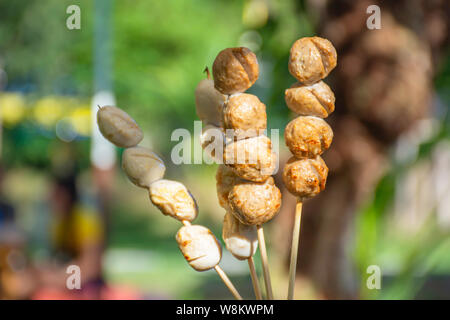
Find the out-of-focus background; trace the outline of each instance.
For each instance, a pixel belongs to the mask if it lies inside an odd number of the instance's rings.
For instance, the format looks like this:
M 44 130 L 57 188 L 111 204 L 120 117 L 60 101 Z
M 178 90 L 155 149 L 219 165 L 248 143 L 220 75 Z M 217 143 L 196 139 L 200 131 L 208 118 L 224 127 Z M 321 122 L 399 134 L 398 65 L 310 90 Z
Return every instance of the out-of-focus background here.
M 226 47 L 245 46 L 257 53 L 261 76 L 250 90 L 267 105 L 269 129 L 280 129 L 280 166 L 290 157 L 282 139 L 284 127 L 293 116 L 284 104 L 284 90 L 295 82 L 286 69 L 290 47 L 299 37 L 317 35 L 330 39 L 338 51 L 338 66 L 326 80 L 336 94 L 336 110 L 327 120 L 335 131 L 333 144 L 323 157 L 330 169 L 326 191 L 304 205 L 296 294 L 298 299 L 379 299 L 450 298 L 450 76 L 449 31 L 450 2 L 443 0 L 357 1 L 343 0 L 151 1 L 141 0 L 0 0 L 0 299 L 153 299 L 204 299 L 232 298 L 214 271 L 197 273 L 186 264 L 173 237 L 181 225 L 152 207 L 146 191 L 131 184 L 120 170 L 121 151 L 101 141 L 90 117 L 97 104 L 116 104 L 136 119 L 145 132 L 144 146 L 151 147 L 167 161 L 167 178 L 182 181 L 196 197 L 200 210 L 198 223 L 206 225 L 220 238 L 224 211 L 219 207 L 215 191 L 215 165 L 173 165 L 169 154 L 178 141 L 171 141 L 172 130 L 186 127 L 192 134 L 195 116 L 194 89 L 219 51 Z M 283 206 L 278 216 L 265 226 L 275 297 L 286 298 L 288 259 L 295 199 L 283 190 Z M 247 263 L 236 260 L 225 249 L 221 265 L 245 298 L 253 298 Z M 66 289 L 66 266 L 72 264 L 81 266 L 82 290 Z M 375 3 L 381 8 L 381 30 L 367 29 L 367 8 Z M 81 29 L 69 30 L 66 25 L 68 6 L 75 4 L 81 9 Z M 366 284 L 373 271 L 369 266 L 378 266 L 381 273 L 381 289 L 371 289 Z M 278 174 L 277 185 L 283 188 Z

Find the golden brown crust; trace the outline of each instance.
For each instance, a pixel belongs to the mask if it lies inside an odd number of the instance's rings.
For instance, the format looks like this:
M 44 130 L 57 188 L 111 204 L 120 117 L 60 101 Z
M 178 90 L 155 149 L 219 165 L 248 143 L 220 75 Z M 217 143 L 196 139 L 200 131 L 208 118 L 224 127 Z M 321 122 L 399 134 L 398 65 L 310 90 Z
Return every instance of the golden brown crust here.
M 244 179 L 257 182 L 263 182 L 273 174 L 277 165 L 277 155 L 272 151 L 271 142 L 269 138 L 265 136 L 260 136 L 241 140 L 230 143 L 225 147 L 224 156 L 224 163 L 233 169 L 235 174 Z
M 252 86 L 258 78 L 259 74 L 259 68 L 256 56 L 250 49 L 243 47 L 239 47 L 235 48 L 228 48 L 221 51 L 217 56 L 213 64 L 214 87 L 223 94 L 231 94 L 239 92 L 243 92 Z
M 316 116 L 321 118 L 325 118 L 329 116 L 329 114 L 333 112 L 335 108 L 335 98 L 334 94 L 328 85 L 324 81 L 321 81 L 309 86 L 302 84 L 298 82 L 291 86 L 291 88 L 285 90 L 285 100 L 288 107 L 294 112 L 300 115 L 307 115 Z
M 149 196 L 151 201 L 164 215 L 168 215 L 180 221 L 186 220 L 193 221 L 196 217 L 198 213 L 198 208 L 195 200 L 192 195 L 184 185 L 176 181 L 162 179 L 153 182 L 150 186 L 149 191 Z
M 228 197 L 230 207 L 233 214 L 241 223 L 248 225 L 260 225 L 272 219 L 278 212 L 281 205 L 281 191 L 273 184 L 273 179 L 266 182 L 267 183 L 243 182 L 235 185 L 231 190 Z
M 313 158 L 318 155 L 320 155 L 329 148 L 333 138 L 333 132 L 331 128 L 323 119 L 310 116 L 299 116 L 293 120 L 286 126 L 284 135 L 286 144 L 294 156 L 298 158 L 305 158 L 303 157 Z
M 223 124 L 225 129 L 234 129 L 234 137 L 239 140 L 240 139 L 252 137 L 260 135 L 267 127 L 267 123 L 266 106 L 255 95 L 242 93 L 230 97 L 223 110 Z
M 312 84 L 326 77 L 332 69 L 336 66 L 337 60 L 337 54 L 335 49 L 329 40 L 318 37 L 307 37 L 296 40 L 291 48 L 288 67 L 291 74 L 293 76 L 300 82 L 304 84 Z
M 283 175 L 283 181 L 288 191 L 294 195 L 299 197 L 304 200 L 315 196 L 324 190 L 328 173 L 328 168 L 323 160 L 319 155 L 315 159 L 297 159 L 293 157 L 290 159 L 284 168 Z

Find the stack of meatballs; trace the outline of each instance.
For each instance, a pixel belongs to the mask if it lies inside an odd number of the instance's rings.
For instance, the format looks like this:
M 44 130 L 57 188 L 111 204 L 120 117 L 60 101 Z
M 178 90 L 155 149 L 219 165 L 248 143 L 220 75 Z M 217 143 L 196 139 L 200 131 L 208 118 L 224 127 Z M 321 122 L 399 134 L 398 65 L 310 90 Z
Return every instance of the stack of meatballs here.
M 289 71 L 298 81 L 285 91 L 285 100 L 288 107 L 298 115 L 285 127 L 285 140 L 286 144 L 293 155 L 288 161 L 283 170 L 283 180 L 288 191 L 297 197 L 300 202 L 315 196 L 325 188 L 328 172 L 328 168 L 320 155 L 329 148 L 333 138 L 333 132 L 331 128 L 323 119 L 334 111 L 335 96 L 329 86 L 322 81 L 337 64 L 337 52 L 329 40 L 318 37 L 305 37 L 296 41 L 291 48 L 289 62 Z
M 230 233 L 231 226 L 242 224 L 240 228 L 247 231 L 253 229 L 249 226 L 261 225 L 274 217 L 279 210 L 281 203 L 281 192 L 275 185 L 272 176 L 277 166 L 277 155 L 272 149 L 271 140 L 263 134 L 267 126 L 266 106 L 255 95 L 243 93 L 254 84 L 259 75 L 259 68 L 257 58 L 252 51 L 244 47 L 223 49 L 217 56 L 213 64 L 213 80 L 208 78 L 201 81 L 196 90 L 196 104 L 198 117 L 205 123 L 202 145 L 205 149 L 211 142 L 211 134 L 207 133 L 216 128 L 222 135 L 223 154 L 215 154 L 211 155 L 220 163 L 216 176 L 218 200 L 220 205 L 226 210 L 223 236 L 226 243 Z M 229 249 L 238 259 L 246 259 L 252 256 L 256 248 L 256 241 L 248 241 L 247 251 Z

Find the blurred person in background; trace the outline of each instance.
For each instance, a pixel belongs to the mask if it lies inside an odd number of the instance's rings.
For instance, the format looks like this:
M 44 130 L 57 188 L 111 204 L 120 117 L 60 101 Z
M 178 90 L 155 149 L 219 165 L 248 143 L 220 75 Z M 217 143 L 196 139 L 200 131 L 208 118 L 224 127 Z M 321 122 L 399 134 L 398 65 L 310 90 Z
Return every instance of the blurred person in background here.
M 25 255 L 25 250 L 26 238 L 24 234 L 16 224 L 15 209 L 13 205 L 3 197 L 2 186 L 4 172 L 3 168 L 0 164 L 0 299 L 20 299 L 27 298 L 31 291 L 32 287 L 32 280 L 28 271 L 26 268 L 27 262 Z
M 102 275 L 102 257 L 104 237 L 104 226 L 98 210 L 81 202 L 76 183 L 76 176 L 73 171 L 66 174 L 55 176 L 50 190 L 49 201 L 52 216 L 49 228 L 52 251 L 52 262 L 38 268 L 37 278 L 38 282 L 38 290 L 33 297 L 37 299 L 68 298 L 87 298 L 96 299 L 100 298 L 104 283 Z M 81 271 L 81 290 L 68 291 L 66 287 L 66 281 L 69 276 L 66 272 L 69 265 L 77 265 Z

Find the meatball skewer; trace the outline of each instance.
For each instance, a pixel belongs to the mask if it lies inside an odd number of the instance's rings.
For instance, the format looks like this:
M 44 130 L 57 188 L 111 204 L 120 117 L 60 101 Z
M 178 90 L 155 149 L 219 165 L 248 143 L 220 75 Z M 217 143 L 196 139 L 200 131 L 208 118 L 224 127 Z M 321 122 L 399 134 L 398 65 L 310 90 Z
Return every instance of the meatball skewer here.
M 267 118 L 265 105 L 255 96 L 244 92 L 253 85 L 259 76 L 259 65 L 255 54 L 247 48 L 241 47 L 239 48 L 228 48 L 221 51 L 216 58 L 213 64 L 214 85 L 216 89 L 224 94 L 230 94 L 222 111 L 222 124 L 227 133 L 231 129 L 233 134 L 231 143 L 226 146 L 224 154 L 224 163 L 230 167 L 240 178 L 254 182 L 265 182 L 274 172 L 275 168 L 276 154 L 272 152 L 270 139 L 261 134 L 267 128 Z M 267 199 L 259 197 L 257 193 L 247 192 L 249 196 L 245 197 L 245 190 L 252 187 L 257 188 L 257 184 L 253 183 L 240 189 L 242 194 L 230 192 L 228 199 L 232 212 L 242 223 L 256 226 L 263 270 L 263 275 L 268 299 L 273 300 L 273 292 L 271 283 L 267 253 L 262 225 L 273 217 L 277 213 L 279 208 L 272 212 L 263 210 L 263 214 L 256 214 L 251 206 L 245 206 L 245 203 L 252 203 L 261 208 Z M 265 194 L 274 195 L 266 192 Z
M 198 209 L 195 199 L 185 186 L 179 182 L 164 179 L 165 167 L 163 160 L 150 150 L 136 145 L 143 139 L 142 131 L 135 121 L 126 113 L 117 107 L 99 107 L 97 115 L 97 120 L 100 130 L 104 137 L 117 146 L 127 148 L 123 153 L 122 162 L 122 168 L 131 182 L 137 186 L 148 190 L 151 202 L 164 214 L 179 220 L 184 226 L 180 228 L 176 235 L 176 240 L 183 255 L 191 267 L 198 271 L 204 271 L 214 268 L 222 280 L 236 299 L 241 300 L 243 299 L 219 265 L 222 255 L 222 250 L 219 242 L 209 229 L 199 225 L 192 225 L 191 222 L 197 217 Z
M 260 246 L 263 274 L 268 298 L 273 300 L 273 296 L 262 224 L 272 218 L 278 211 L 278 207 L 273 212 L 264 212 L 264 198 L 253 196 L 258 184 L 263 184 L 274 172 L 276 161 L 276 154 L 272 152 L 271 142 L 263 133 L 267 124 L 266 106 L 254 95 L 244 93 L 257 79 L 259 75 L 259 68 L 255 54 L 248 49 L 242 48 L 228 48 L 221 51 L 216 58 L 213 65 L 214 88 L 217 92 L 227 96 L 224 103 L 222 99 L 215 99 L 222 104 L 221 108 L 214 107 L 217 103 L 210 103 L 209 110 L 219 110 L 219 116 L 210 116 L 209 125 L 216 125 L 212 120 L 220 118 L 220 124 L 223 134 L 222 144 L 224 148 L 223 159 L 213 155 L 220 163 L 224 162 L 231 174 L 241 181 L 252 182 L 246 186 L 235 190 L 237 192 L 230 192 L 233 184 L 228 185 L 228 191 L 222 194 L 220 190 L 220 183 L 218 179 L 218 189 L 219 203 L 229 212 L 235 216 L 242 224 L 254 226 Z M 259 207 L 259 212 L 255 212 L 251 206 L 245 206 L 246 202 L 251 202 Z M 197 106 L 197 113 L 201 119 L 204 112 L 199 112 L 206 107 Z M 202 101 L 198 96 L 199 90 L 196 90 L 196 102 Z M 217 93 L 208 93 L 204 95 L 218 97 Z M 221 171 L 226 166 L 219 166 L 217 178 Z M 252 261 L 248 260 L 251 274 L 252 274 Z M 254 280 L 255 295 L 258 296 Z M 202 145 L 206 149 L 203 140 Z M 273 194 L 265 192 L 270 196 Z M 227 249 L 233 253 L 232 249 Z M 247 259 L 253 256 L 249 255 Z
M 214 82 L 211 78 L 208 66 L 205 70 L 207 77 L 199 82 L 195 92 L 197 114 L 204 124 L 200 138 L 200 142 L 206 154 L 217 163 L 222 163 L 224 159 L 224 150 L 227 141 L 232 142 L 235 138 L 244 139 L 257 136 L 256 130 L 250 130 L 255 126 L 253 121 L 242 122 L 242 114 L 246 118 L 251 118 L 258 115 L 260 110 L 264 111 L 263 118 L 256 127 L 265 127 L 266 120 L 265 107 L 256 96 L 245 94 L 236 94 L 230 97 L 229 93 L 223 94 L 214 87 Z M 262 295 L 254 263 L 253 256 L 256 251 L 258 242 L 257 237 L 256 227 L 243 224 L 231 213 L 231 209 L 228 205 L 228 194 L 233 185 L 229 183 L 226 194 L 218 190 L 219 202 L 226 210 L 223 226 L 223 237 L 226 247 L 237 260 L 247 260 L 249 266 L 250 274 L 256 299 L 261 301 Z M 218 177 L 224 167 L 229 176 L 225 178 L 225 184 L 230 179 L 243 180 L 232 172 L 230 168 L 220 165 L 218 172 Z M 230 137 L 225 135 L 225 128 L 233 130 L 236 126 L 240 127 Z M 229 149 L 229 153 L 233 154 L 233 149 Z M 259 171 L 252 174 L 258 175 Z M 233 86 L 227 89 L 232 90 Z M 243 105 L 245 110 L 241 110 Z M 236 81 L 240 81 L 239 77 Z
M 335 97 L 330 88 L 322 81 L 337 64 L 337 52 L 329 40 L 317 37 L 306 37 L 297 40 L 291 48 L 288 67 L 290 73 L 299 81 L 285 91 L 285 100 L 288 107 L 299 115 L 286 126 L 285 133 L 285 142 L 293 156 L 284 167 L 283 176 L 283 181 L 289 192 L 298 197 L 295 212 L 292 240 L 289 273 L 288 300 L 292 300 L 294 296 L 294 291 L 303 202 L 307 199 L 315 196 L 325 188 L 328 169 L 325 163 L 320 156 L 324 151 L 328 149 L 332 141 L 333 133 L 330 127 L 322 118 L 326 118 L 334 109 Z

